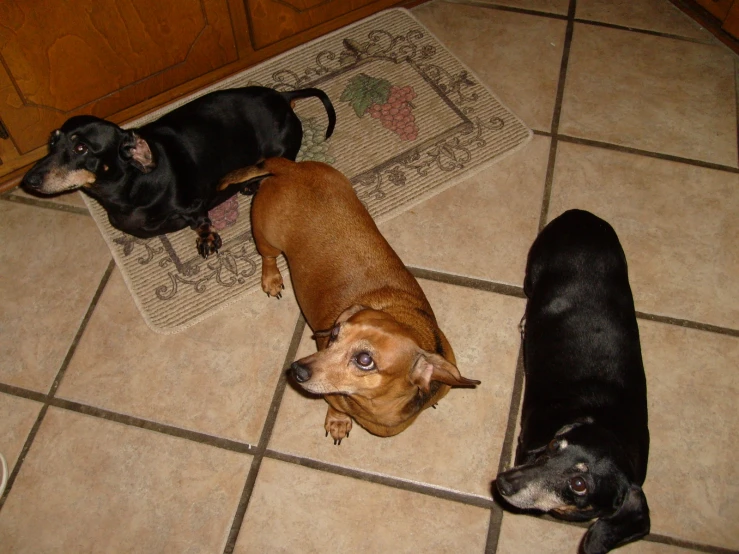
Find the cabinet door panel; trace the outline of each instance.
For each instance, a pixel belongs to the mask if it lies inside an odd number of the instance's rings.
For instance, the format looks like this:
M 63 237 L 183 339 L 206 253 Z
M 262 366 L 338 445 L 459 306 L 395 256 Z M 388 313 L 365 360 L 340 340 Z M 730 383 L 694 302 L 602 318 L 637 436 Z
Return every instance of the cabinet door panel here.
M 255 49 L 259 49 L 338 17 L 374 3 L 378 0 L 244 0 L 249 20 L 252 44 Z
M 90 113 L 104 117 L 237 59 L 236 47 L 229 19 L 227 0 L 78 0 L 74 3 L 55 0 L 4 0 L 0 4 L 0 49 L 5 75 L 0 76 L 0 106 L 4 122 L 18 151 L 24 153 L 44 144 L 50 130 L 59 126 L 66 118 L 78 113 Z
M 716 17 L 723 22 L 734 0 L 696 0 L 696 2 Z

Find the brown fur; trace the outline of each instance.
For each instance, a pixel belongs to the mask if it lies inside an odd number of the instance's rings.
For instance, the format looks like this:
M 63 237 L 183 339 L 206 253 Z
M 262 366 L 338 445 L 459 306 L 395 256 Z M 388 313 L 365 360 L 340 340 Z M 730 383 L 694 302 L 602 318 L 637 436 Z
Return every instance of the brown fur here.
M 453 385 L 470 386 L 480 382 L 463 378 L 456 367 L 452 349 L 438 326 L 432 310 L 419 285 L 381 234 L 347 179 L 330 165 L 314 162 L 295 163 L 284 159 L 270 159 L 229 179 L 264 177 L 252 205 L 253 236 L 262 259 L 262 287 L 268 295 L 277 296 L 283 288 L 282 278 L 276 265 L 276 257 L 283 252 L 288 261 L 296 297 L 307 322 L 316 333 L 318 352 L 297 361 L 293 366 L 309 372 L 310 379 L 298 383 L 308 391 L 323 395 L 329 405 L 325 427 L 336 443 L 349 434 L 353 419 L 372 433 L 381 436 L 392 436 L 406 429 L 422 410 L 437 403 Z M 377 369 L 370 371 L 361 370 L 355 362 L 357 351 L 370 353 Z M 330 336 L 335 326 L 338 334 Z

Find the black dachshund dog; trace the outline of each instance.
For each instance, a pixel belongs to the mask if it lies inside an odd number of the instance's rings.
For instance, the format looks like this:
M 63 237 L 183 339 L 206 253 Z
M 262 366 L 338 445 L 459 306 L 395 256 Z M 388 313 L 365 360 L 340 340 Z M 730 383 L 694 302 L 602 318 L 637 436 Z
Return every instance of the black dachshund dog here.
M 517 508 L 543 511 L 564 519 L 582 521 L 599 518 L 586 532 L 580 550 L 586 554 L 600 554 L 648 534 L 650 527 L 649 510 L 642 486 L 646 476 L 649 444 L 646 385 L 637 323 L 625 256 L 615 231 L 608 223 L 586 211 L 570 210 L 553 220 L 538 236 L 529 252 L 524 288 L 528 299 L 523 328 L 525 386 L 520 433 L 514 468 L 499 474 L 495 483 L 504 500 Z
M 221 238 L 212 227 L 208 212 L 238 191 L 234 186 L 218 186 L 228 173 L 270 157 L 283 157 L 294 160 L 300 149 L 302 138 L 302 124 L 292 108 L 295 100 L 316 96 L 323 104 L 328 114 L 327 138 L 332 134 L 336 118 L 335 111 L 325 92 L 314 88 L 285 92 L 257 86 L 216 91 L 202 96 L 139 128 L 126 130 L 110 122 L 91 116 L 75 116 L 66 121 L 61 128 L 52 133 L 49 142 L 49 154 L 36 163 L 23 179 L 22 187 L 29 192 L 50 195 L 80 189 L 96 200 L 106 209 L 111 226 L 140 238 L 148 238 L 190 227 L 197 232 L 196 247 L 203 257 L 217 252 L 221 245 Z

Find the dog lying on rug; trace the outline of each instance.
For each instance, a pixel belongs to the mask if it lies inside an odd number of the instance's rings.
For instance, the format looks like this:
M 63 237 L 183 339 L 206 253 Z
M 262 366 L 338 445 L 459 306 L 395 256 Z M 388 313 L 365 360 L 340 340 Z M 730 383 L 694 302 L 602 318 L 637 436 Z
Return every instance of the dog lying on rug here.
M 451 386 L 474 386 L 480 381 L 464 378 L 456 367 L 453 350 L 437 324 L 434 314 L 420 286 L 381 234 L 345 176 L 331 166 L 316 162 L 295 163 L 285 159 L 269 159 L 264 163 L 230 175 L 224 181 L 224 186 L 246 182 L 248 187 L 260 182 L 252 204 L 252 231 L 258 251 L 262 258 L 262 288 L 270 296 L 280 296 L 284 285 L 275 260 L 282 253 L 286 255 L 297 300 L 317 342 L 318 352 L 294 362 L 290 369 L 293 379 L 306 391 L 323 396 L 329 405 L 325 421 L 326 435 L 330 433 L 336 445 L 349 435 L 353 419 L 371 433 L 385 437 L 395 435 L 407 428 L 424 409 L 434 405 L 447 394 Z
M 49 154 L 36 163 L 23 179 L 22 186 L 26 191 L 48 195 L 80 189 L 100 203 L 106 211 L 113 227 L 140 238 L 149 238 L 190 227 L 197 232 L 197 251 L 204 257 L 217 252 L 222 243 L 208 216 L 209 211 L 234 194 L 239 189 L 219 187 L 220 179 L 233 170 L 253 164 L 264 158 L 282 156 L 294 160 L 301 146 L 303 126 L 291 107 L 295 100 L 311 97 L 320 99 L 328 114 L 327 138 L 332 134 L 336 118 L 334 109 L 327 95 L 317 88 L 283 92 L 263 87 L 247 87 L 212 92 L 196 99 L 139 128 L 127 130 L 105 120 L 86 115 L 72 117 L 50 136 Z
M 646 477 L 649 444 L 646 387 L 637 322 L 624 253 L 612 226 L 588 212 L 572 209 L 551 222 L 538 236 L 529 252 L 524 289 L 528 299 L 523 333 L 525 385 L 520 434 L 514 468 L 497 475 L 496 486 L 505 501 L 518 508 L 540 510 L 568 520 L 581 521 L 599 518 L 585 534 L 581 550 L 586 554 L 600 554 L 646 535 L 650 529 L 649 508 L 641 486 Z

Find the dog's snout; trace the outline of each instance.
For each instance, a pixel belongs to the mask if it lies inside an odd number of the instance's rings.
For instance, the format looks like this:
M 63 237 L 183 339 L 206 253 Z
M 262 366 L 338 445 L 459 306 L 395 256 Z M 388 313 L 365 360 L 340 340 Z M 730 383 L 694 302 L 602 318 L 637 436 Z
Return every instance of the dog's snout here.
M 309 380 L 312 375 L 311 370 L 307 367 L 295 361 L 291 366 L 291 371 L 293 376 L 298 383 L 303 383 Z
M 496 485 L 499 492 L 504 496 L 511 496 L 520 490 L 519 478 L 518 480 L 515 473 L 500 474 L 496 480 Z
M 34 171 L 30 171 L 23 177 L 23 185 L 27 187 L 35 188 L 36 189 L 40 187 L 42 182 L 42 177 L 40 173 Z

